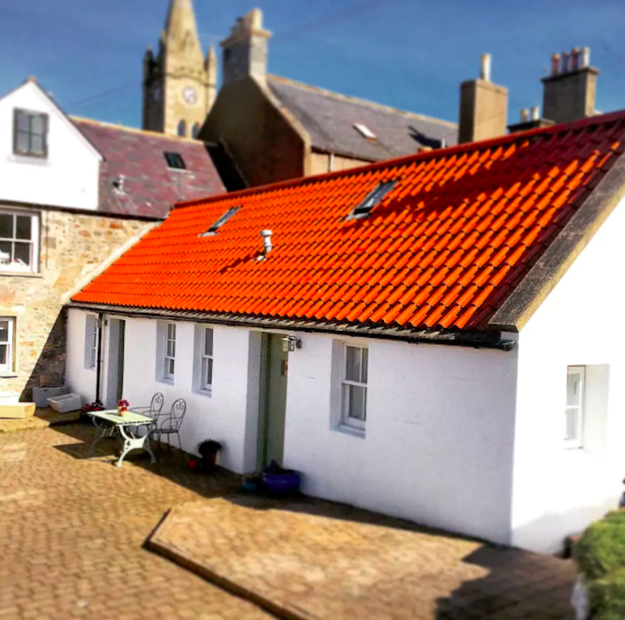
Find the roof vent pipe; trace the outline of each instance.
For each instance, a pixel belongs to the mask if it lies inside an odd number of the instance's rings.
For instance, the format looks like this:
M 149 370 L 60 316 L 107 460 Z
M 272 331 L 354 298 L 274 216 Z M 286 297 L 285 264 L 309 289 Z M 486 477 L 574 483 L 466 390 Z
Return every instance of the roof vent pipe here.
M 539 112 L 539 106 L 532 106 L 530 112 L 530 117 L 532 121 L 537 121 L 540 119 Z
M 273 248 L 271 239 L 272 231 L 266 229 L 261 231 L 261 235 L 263 239 L 263 253 L 257 259 L 258 261 L 265 259 L 270 252 Z
M 491 78 L 491 54 L 483 54 L 481 57 L 481 66 L 480 79 L 490 82 Z

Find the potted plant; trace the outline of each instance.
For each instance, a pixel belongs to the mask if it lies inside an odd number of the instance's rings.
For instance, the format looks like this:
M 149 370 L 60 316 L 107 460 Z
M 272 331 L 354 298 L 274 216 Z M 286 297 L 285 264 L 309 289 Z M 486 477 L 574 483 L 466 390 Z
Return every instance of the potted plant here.
M 201 457 L 198 464 L 200 469 L 211 470 L 216 464 L 217 456 L 222 449 L 222 444 L 215 440 L 210 439 L 203 441 L 197 446 L 197 450 Z
M 80 412 L 80 417 L 85 423 L 92 424 L 92 418 L 87 414 L 90 412 L 99 411 L 103 411 L 104 407 L 101 401 L 97 400 L 90 403 L 85 403 Z
M 119 416 L 124 417 L 128 411 L 129 409 L 129 404 L 127 400 L 119 400 L 117 408 L 117 412 Z

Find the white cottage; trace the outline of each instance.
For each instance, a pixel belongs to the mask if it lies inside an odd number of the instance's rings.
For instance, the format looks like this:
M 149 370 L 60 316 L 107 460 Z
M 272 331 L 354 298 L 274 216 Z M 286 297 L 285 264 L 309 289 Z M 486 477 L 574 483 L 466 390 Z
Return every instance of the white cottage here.
M 619 327 L 622 294 L 616 285 L 625 261 L 625 160 L 623 155 L 625 112 L 413 156 L 359 169 L 293 181 L 177 205 L 167 220 L 72 298 L 69 314 L 67 384 L 88 402 L 99 396 L 111 407 L 120 395 L 137 405 L 147 404 L 155 391 L 164 393 L 167 407 L 180 396 L 189 404 L 181 435 L 184 449 L 193 452 L 198 442 L 209 437 L 223 441 L 222 465 L 236 472 L 252 472 L 274 458 L 303 473 L 303 492 L 500 543 L 551 553 L 561 548 L 564 538 L 617 504 L 625 469 L 625 337 Z M 101 351 L 93 350 L 101 323 Z

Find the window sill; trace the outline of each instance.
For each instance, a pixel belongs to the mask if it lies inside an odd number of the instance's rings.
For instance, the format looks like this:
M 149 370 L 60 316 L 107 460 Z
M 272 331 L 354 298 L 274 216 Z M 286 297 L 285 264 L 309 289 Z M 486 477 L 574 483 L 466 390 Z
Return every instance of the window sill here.
M 0 269 L 0 276 L 17 277 L 24 277 L 29 278 L 42 279 L 43 275 L 39 273 L 34 272 L 20 271 L 13 271 Z
M 208 390 L 205 389 L 201 390 L 196 390 L 195 393 L 201 396 L 209 398 L 212 398 L 212 390 Z
M 364 439 L 366 435 L 366 429 L 362 428 L 358 428 L 344 423 L 341 423 L 335 430 L 342 433 L 355 437 Z
M 157 382 L 163 384 L 173 386 L 174 384 L 174 380 L 172 379 L 161 377 L 163 378 L 158 379 Z
M 16 373 L 12 372 L 7 373 L 3 372 L 0 372 L 0 379 L 8 379 L 17 378 L 18 376 Z
M 32 164 L 42 166 L 49 166 L 50 164 L 49 160 L 47 155 L 30 155 L 14 153 L 8 157 L 8 160 L 14 163 L 27 164 Z

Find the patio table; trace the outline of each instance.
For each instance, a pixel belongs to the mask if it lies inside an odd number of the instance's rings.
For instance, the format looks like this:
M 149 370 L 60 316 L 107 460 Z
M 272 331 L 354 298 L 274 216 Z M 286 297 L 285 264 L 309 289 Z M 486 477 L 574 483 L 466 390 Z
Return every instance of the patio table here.
M 117 435 L 123 442 L 122 453 L 115 464 L 116 468 L 121 466 L 126 455 L 133 450 L 144 449 L 150 454 L 152 464 L 156 462 L 156 458 L 150 447 L 150 432 L 143 436 L 138 436 L 129 428 L 135 426 L 149 426 L 154 424 L 154 420 L 147 416 L 130 411 L 123 416 L 118 415 L 116 410 L 88 412 L 96 428 L 95 438 L 90 447 L 89 455 L 93 455 L 96 445 L 101 439 Z M 108 421 L 109 425 L 101 424 Z

